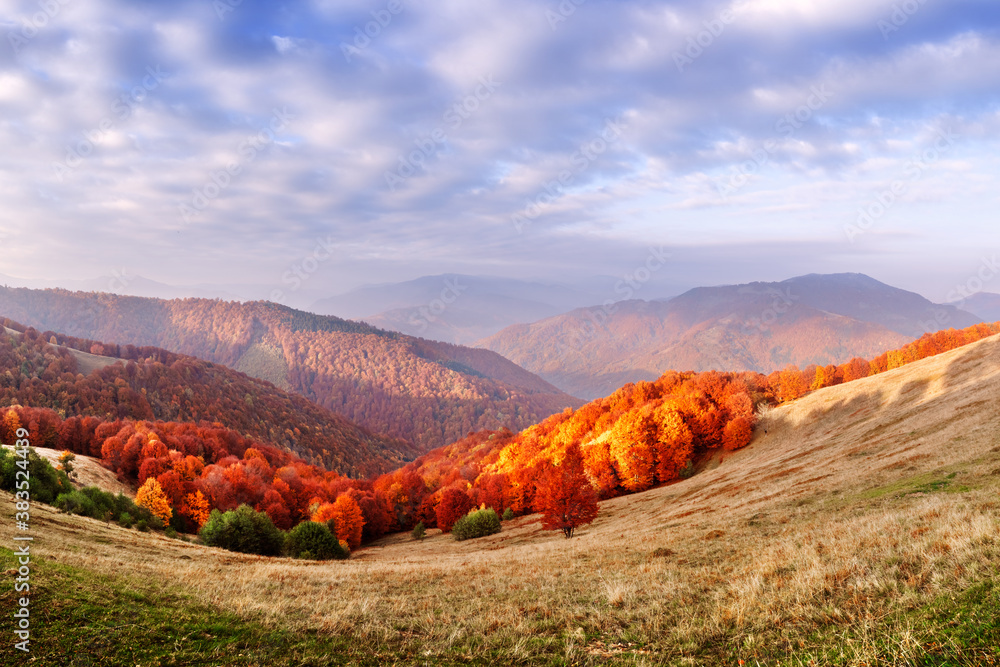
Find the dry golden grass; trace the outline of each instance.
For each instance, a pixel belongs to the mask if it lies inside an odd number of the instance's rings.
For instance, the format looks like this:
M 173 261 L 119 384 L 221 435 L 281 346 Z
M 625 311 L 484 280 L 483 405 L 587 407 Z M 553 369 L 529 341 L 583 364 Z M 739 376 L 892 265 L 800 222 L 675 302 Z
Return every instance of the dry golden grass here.
M 237 555 L 35 507 L 32 519 L 41 555 L 96 572 L 178 582 L 199 600 L 272 627 L 342 634 L 364 645 L 429 660 L 444 656 L 528 663 L 538 661 L 696 664 L 712 653 L 751 660 L 756 656 L 807 655 L 832 641 L 843 646 L 850 664 L 873 664 L 890 650 L 895 664 L 907 664 L 927 650 L 918 629 L 908 628 L 904 612 L 994 576 L 1000 559 L 1000 504 L 997 500 L 1000 465 L 1000 420 L 994 407 L 1000 391 L 1000 339 L 994 338 L 876 377 L 819 391 L 768 413 L 750 447 L 709 461 L 691 480 L 603 503 L 597 520 L 571 540 L 541 530 L 537 516 L 506 523 L 501 534 L 458 543 L 434 530 L 420 543 L 396 534 L 357 552 L 348 562 L 314 563 Z M 11 544 L 11 519 L 0 521 L 0 540 Z

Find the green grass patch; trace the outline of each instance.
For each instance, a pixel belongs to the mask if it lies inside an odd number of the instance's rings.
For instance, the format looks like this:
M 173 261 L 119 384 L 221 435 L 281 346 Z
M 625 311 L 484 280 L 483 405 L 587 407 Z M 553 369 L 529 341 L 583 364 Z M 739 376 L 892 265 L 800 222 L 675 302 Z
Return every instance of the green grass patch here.
M 292 632 L 271 629 L 195 600 L 176 586 L 131 578 L 106 576 L 40 559 L 32 558 L 30 655 L 15 649 L 11 614 L 5 614 L 0 652 L 0 665 L 40 664 L 66 667 L 129 666 L 277 666 L 387 665 L 408 662 L 407 658 L 350 638 L 307 632 Z M 12 550 L 0 548 L 0 570 L 7 571 L 0 596 L 0 609 L 14 610 L 16 596 L 11 568 L 16 567 Z
M 963 493 L 970 490 L 969 486 L 955 483 L 955 479 L 960 471 L 937 470 L 898 480 L 889 484 L 860 492 L 855 498 L 862 500 L 869 500 L 887 497 L 901 497 L 912 494 L 919 493 L 928 494 L 941 492 L 954 493 Z
M 882 619 L 884 629 L 873 634 L 859 632 L 850 627 L 832 627 L 816 632 L 806 642 L 810 647 L 773 662 L 769 660 L 763 664 L 802 665 L 856 665 L 910 667 L 987 667 L 1000 665 L 1000 587 L 993 578 L 982 581 L 957 594 L 944 595 L 917 609 Z

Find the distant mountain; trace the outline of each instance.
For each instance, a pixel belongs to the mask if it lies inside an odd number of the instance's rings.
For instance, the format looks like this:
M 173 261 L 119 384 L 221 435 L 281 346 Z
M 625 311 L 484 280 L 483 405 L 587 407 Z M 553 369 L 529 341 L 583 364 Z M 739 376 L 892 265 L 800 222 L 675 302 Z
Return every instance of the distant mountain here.
M 42 331 L 51 330 L 78 337 L 139 346 L 154 346 L 216 362 L 295 392 L 372 431 L 407 440 L 424 449 L 455 441 L 473 430 L 506 427 L 516 431 L 565 408 L 580 402 L 494 352 L 419 339 L 332 317 L 319 316 L 267 302 L 238 303 L 198 299 L 166 300 L 57 290 L 0 289 L 0 314 Z
M 0 274 L 0 285 L 8 287 L 23 287 L 31 289 L 66 289 L 73 291 L 110 293 L 125 296 L 134 296 L 165 299 L 202 298 L 235 301 L 268 300 L 276 290 L 273 284 L 248 284 L 244 283 L 222 284 L 172 285 L 156 281 L 122 268 L 114 271 L 110 274 L 87 279 L 67 280 L 37 279 L 27 279 Z M 304 289 L 282 292 L 282 302 L 293 307 L 308 305 L 327 292 L 320 292 L 318 284 L 315 289 Z
M 559 314 L 600 300 L 599 290 L 549 283 L 524 281 L 497 277 L 446 274 L 424 277 L 406 282 L 365 286 L 341 295 L 317 301 L 311 308 L 314 312 L 352 319 L 361 319 L 374 326 L 415 336 L 461 344 L 470 343 L 493 334 L 512 324 L 530 322 Z
M 573 395 L 586 399 L 607 395 L 626 382 L 654 379 L 667 370 L 749 370 L 766 373 L 791 363 L 798 365 L 841 363 L 855 356 L 870 357 L 885 349 L 897 347 L 927 331 L 971 326 L 981 320 L 951 306 L 938 306 L 916 294 L 895 288 L 860 274 L 812 275 L 779 282 L 696 288 L 668 301 L 623 301 L 612 306 L 580 309 L 532 324 L 512 326 L 480 342 Z
M 327 469 L 354 476 L 369 476 L 395 468 L 419 454 L 411 444 L 369 432 L 344 418 L 299 396 L 220 365 L 153 347 L 138 347 L 88 341 L 51 332 L 42 333 L 7 320 L 7 327 L 0 327 L 0 407 L 18 404 L 35 408 L 51 408 L 64 417 L 93 417 L 109 422 L 125 419 L 218 424 L 240 434 L 277 447 Z
M 956 305 L 961 308 L 973 314 L 987 322 L 991 322 L 1000 321 L 1000 294 L 984 292 L 980 292 L 971 296 L 967 299 Z

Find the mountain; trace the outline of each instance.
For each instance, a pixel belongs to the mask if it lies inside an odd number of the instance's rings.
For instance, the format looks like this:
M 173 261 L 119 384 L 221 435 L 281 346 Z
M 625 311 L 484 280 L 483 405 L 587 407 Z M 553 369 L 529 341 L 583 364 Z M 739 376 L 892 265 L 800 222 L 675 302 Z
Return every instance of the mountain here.
M 2 288 L 0 292 L 0 314 L 41 330 L 57 331 L 76 337 L 140 346 L 155 346 L 221 364 L 294 392 L 374 432 L 408 440 L 423 449 L 453 442 L 471 431 L 487 428 L 519 429 L 579 402 L 494 352 L 419 339 L 336 318 L 316 315 L 267 302 L 238 303 L 198 299 L 164 300 L 93 293 Z
M 0 331 L 0 406 L 20 405 L 54 410 L 63 417 L 91 417 L 110 422 L 124 419 L 199 424 L 212 423 L 283 450 L 314 464 L 351 476 L 366 476 L 390 470 L 415 457 L 418 452 L 407 442 L 374 434 L 296 394 L 286 392 L 268 383 L 220 365 L 156 348 L 95 343 L 48 332 L 43 334 L 6 319 Z
M 960 307 L 987 322 L 1000 321 L 1000 294 L 984 292 L 979 292 L 962 301 Z
M 779 282 L 696 288 L 667 301 L 625 301 L 602 307 L 580 309 L 530 324 L 511 326 L 477 344 L 501 354 L 571 394 L 585 399 L 605 396 L 626 382 L 654 379 L 667 369 L 718 369 L 766 372 L 791 364 L 799 365 L 840 363 L 854 357 L 869 357 L 918 337 L 921 333 L 951 327 L 967 327 L 980 321 L 975 316 L 951 306 L 933 304 L 917 294 L 894 288 L 861 274 L 811 275 Z
M 470 343 L 491 335 L 512 324 L 537 321 L 600 300 L 598 289 L 485 276 L 445 274 L 418 278 L 412 281 L 365 286 L 337 296 L 317 301 L 310 309 L 315 312 L 353 319 L 362 319 L 369 324 L 410 335 L 459 344 Z

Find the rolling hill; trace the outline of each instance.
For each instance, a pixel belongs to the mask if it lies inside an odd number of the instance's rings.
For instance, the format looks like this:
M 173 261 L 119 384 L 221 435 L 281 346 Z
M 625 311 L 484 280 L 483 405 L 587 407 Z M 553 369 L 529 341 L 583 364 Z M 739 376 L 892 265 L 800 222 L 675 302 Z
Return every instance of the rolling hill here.
M 383 331 L 362 323 L 311 314 L 267 302 L 240 303 L 198 299 L 163 300 L 94 293 L 0 288 L 0 314 L 42 331 L 55 331 L 81 338 L 112 342 L 110 356 L 123 345 L 153 346 L 219 363 L 298 394 L 372 431 L 407 440 L 424 450 L 451 442 L 474 430 L 505 427 L 517 430 L 562 409 L 581 403 L 494 352 L 457 346 Z M 105 354 L 104 346 L 98 344 L 90 353 Z
M 980 321 L 975 316 L 950 306 L 938 306 L 913 293 L 897 289 L 860 274 L 810 275 L 779 282 L 696 288 L 668 301 L 624 301 L 605 307 L 580 309 L 531 324 L 511 326 L 477 344 L 499 353 L 573 395 L 588 399 L 607 395 L 626 382 L 654 379 L 667 369 L 718 370 L 767 372 L 791 364 L 800 365 L 841 363 L 853 357 L 870 357 L 920 336 L 924 332 L 950 327 L 963 328 Z
M 524 663 L 709 665 L 728 664 L 994 664 L 1000 643 L 997 536 L 1000 532 L 1000 417 L 993 407 L 1000 392 L 1000 335 L 866 378 L 822 389 L 765 413 L 748 447 L 707 459 L 689 480 L 602 502 L 597 520 L 571 540 L 540 529 L 537 515 L 517 518 L 496 535 L 458 543 L 434 530 L 421 542 L 396 534 L 352 554 L 348 562 L 325 564 L 242 555 L 133 531 L 37 506 L 32 513 L 33 528 L 47 537 L 33 548 L 32 568 L 41 584 L 32 603 L 47 609 L 46 628 L 32 647 L 36 655 L 58 663 L 70 646 L 85 646 L 94 662 L 195 662 L 214 650 L 220 664 L 290 665 L 334 655 L 357 664 L 462 664 L 517 660 Z M 4 495 L 0 540 L 12 545 L 14 504 Z M 4 550 L 2 566 L 15 567 L 11 550 Z M 80 623 L 76 611 L 87 610 L 89 623 Z M 0 658 L 14 655 L 8 643 Z
M 42 335 L 8 320 L 0 335 L 0 406 L 18 405 L 51 409 L 63 417 L 90 417 L 107 422 L 130 419 L 199 424 L 219 424 L 239 434 L 279 448 L 312 463 L 345 475 L 366 476 L 390 470 L 418 455 L 411 443 L 375 434 L 299 396 L 226 367 L 156 348 L 104 345 L 48 332 Z M 101 356 L 76 350 L 75 345 L 112 353 L 116 356 Z M 57 434 L 48 435 L 53 444 Z

